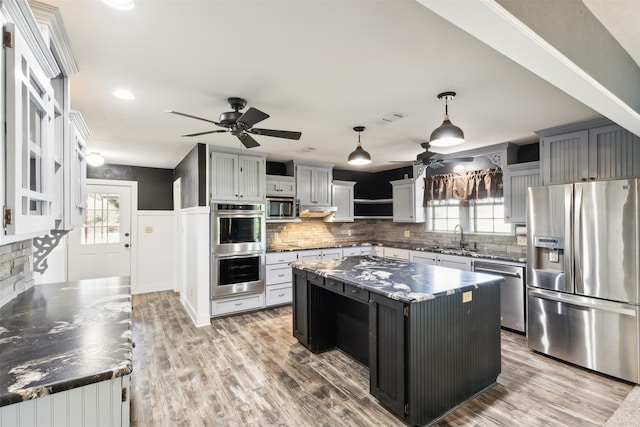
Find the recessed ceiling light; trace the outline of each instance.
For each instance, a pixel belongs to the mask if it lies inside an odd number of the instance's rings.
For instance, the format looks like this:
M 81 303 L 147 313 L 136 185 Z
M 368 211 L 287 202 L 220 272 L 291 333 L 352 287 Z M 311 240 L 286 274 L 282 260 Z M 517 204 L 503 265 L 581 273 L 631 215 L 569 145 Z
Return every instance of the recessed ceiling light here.
M 118 98 L 125 100 L 131 100 L 135 99 L 135 97 L 129 90 L 125 89 L 117 89 L 112 92 L 112 95 Z
M 104 3 L 116 9 L 125 11 L 133 9 L 134 5 L 133 0 L 102 0 Z

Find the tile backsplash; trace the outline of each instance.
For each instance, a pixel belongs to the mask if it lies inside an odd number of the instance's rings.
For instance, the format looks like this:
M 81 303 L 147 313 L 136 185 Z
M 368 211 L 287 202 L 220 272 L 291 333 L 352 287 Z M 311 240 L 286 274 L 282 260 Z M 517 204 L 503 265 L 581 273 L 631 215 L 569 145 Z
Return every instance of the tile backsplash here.
M 0 246 L 0 307 L 10 301 L 18 295 L 33 286 L 34 282 L 32 260 L 32 240 L 23 241 Z
M 297 223 L 267 223 L 267 242 L 269 246 L 288 246 L 311 247 L 329 246 L 337 244 L 363 242 L 395 242 L 417 247 L 432 246 L 450 246 L 458 244 L 459 238 L 459 233 L 437 233 L 425 231 L 425 224 L 395 223 L 389 220 L 357 220 L 351 223 L 326 223 L 316 218 L 309 218 Z M 472 247 L 475 241 L 479 251 L 494 253 L 505 253 L 519 258 L 526 256 L 526 246 L 516 245 L 516 236 L 502 236 L 475 234 L 465 234 L 465 241 L 470 242 Z

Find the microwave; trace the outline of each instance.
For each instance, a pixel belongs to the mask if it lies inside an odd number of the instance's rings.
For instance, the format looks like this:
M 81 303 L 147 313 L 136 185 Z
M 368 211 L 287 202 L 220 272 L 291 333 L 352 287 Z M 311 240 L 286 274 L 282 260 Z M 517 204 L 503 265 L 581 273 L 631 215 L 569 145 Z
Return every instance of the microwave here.
M 299 218 L 299 201 L 294 198 L 272 197 L 266 197 L 266 219 L 280 219 Z

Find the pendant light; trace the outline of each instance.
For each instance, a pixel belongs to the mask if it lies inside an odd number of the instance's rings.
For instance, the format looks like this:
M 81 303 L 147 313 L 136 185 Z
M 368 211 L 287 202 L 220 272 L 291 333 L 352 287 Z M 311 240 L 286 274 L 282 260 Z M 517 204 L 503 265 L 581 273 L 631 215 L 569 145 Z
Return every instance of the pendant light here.
M 371 158 L 370 154 L 363 149 L 361 145 L 360 138 L 360 133 L 366 129 L 362 126 L 357 126 L 352 129 L 358 133 L 358 144 L 355 150 L 349 155 L 348 159 L 348 163 L 352 165 L 365 165 L 371 163 Z
M 437 95 L 438 99 L 445 99 L 445 114 L 443 124 L 433 131 L 430 138 L 429 145 L 435 147 L 448 147 L 460 144 L 464 142 L 464 133 L 460 128 L 452 124 L 448 115 L 448 100 L 452 100 L 456 96 L 456 92 L 448 91 L 449 92 L 444 92 Z

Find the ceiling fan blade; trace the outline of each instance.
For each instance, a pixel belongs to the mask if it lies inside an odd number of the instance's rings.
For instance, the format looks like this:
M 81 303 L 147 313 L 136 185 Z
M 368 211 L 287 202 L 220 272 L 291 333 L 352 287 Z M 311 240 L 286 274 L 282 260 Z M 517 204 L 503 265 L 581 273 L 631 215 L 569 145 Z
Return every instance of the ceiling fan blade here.
M 253 138 L 248 134 L 246 133 L 241 133 L 236 135 L 235 135 L 246 148 L 251 148 L 260 146 L 260 144 Z
M 453 163 L 470 162 L 474 161 L 474 157 L 461 157 L 459 158 L 448 158 L 440 159 L 439 162 L 444 163 Z
M 237 119 L 237 122 L 245 124 L 247 128 L 251 128 L 255 124 L 264 120 L 270 117 L 269 115 L 263 112 L 252 107 L 251 106 L 248 110 Z
M 289 131 L 276 130 L 266 129 L 253 128 L 247 131 L 253 134 L 268 136 L 288 139 L 299 140 L 301 136 L 301 132 Z
M 226 130 L 214 130 L 212 131 L 208 131 L 195 133 L 182 135 L 180 136 L 184 137 L 191 137 L 209 134 L 216 133 L 224 133 L 229 132 Z
M 220 123 L 214 121 L 199 117 L 171 110 L 165 110 L 166 113 L 170 113 L 182 116 L 212 123 L 216 125 L 221 126 Z
M 438 161 L 433 161 L 426 166 L 429 167 L 433 169 L 438 169 L 443 167 L 443 164 Z

